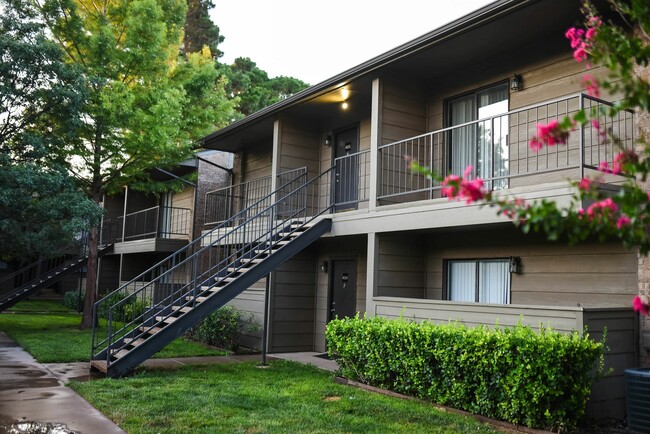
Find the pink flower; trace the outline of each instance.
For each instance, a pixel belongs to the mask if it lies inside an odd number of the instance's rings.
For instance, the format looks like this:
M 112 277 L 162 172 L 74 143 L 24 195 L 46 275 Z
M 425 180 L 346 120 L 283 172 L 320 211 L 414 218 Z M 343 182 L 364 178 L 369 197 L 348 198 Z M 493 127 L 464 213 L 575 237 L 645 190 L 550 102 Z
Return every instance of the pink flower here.
M 594 38 L 597 34 L 597 29 L 592 27 L 587 30 L 585 34 L 585 38 L 586 40 L 590 40 Z
M 532 150 L 536 151 L 542 148 L 544 144 L 551 146 L 558 144 L 566 144 L 569 135 L 569 131 L 564 131 L 560 126 L 558 120 L 553 120 L 546 124 L 537 124 L 537 135 L 530 140 L 529 145 Z
M 587 178 L 582 178 L 579 183 L 578 186 L 579 190 L 583 191 L 584 192 L 589 191 L 591 188 L 591 180 Z
M 574 50 L 573 56 L 576 61 L 580 63 L 581 62 L 587 58 L 587 53 L 584 47 L 584 45 L 580 46 Z
M 648 200 L 650 203 L 650 192 L 647 193 Z
M 597 130 L 600 131 L 600 124 L 598 120 L 596 119 L 592 119 L 591 122 L 592 127 Z
M 441 189 L 442 195 L 447 197 L 451 200 L 456 198 L 465 199 L 467 204 L 483 199 L 486 194 L 486 192 L 483 179 L 477 178 L 470 181 L 466 179 L 470 176 L 473 169 L 472 166 L 468 166 L 464 171 L 464 178 L 457 175 L 448 175 L 442 182 L 442 187 Z
M 594 203 L 589 206 L 585 214 L 592 220 L 596 218 L 600 219 L 606 216 L 611 217 L 618 212 L 618 207 L 614 201 L 610 198 L 607 198 L 600 201 Z
M 616 225 L 619 230 L 626 226 L 630 225 L 631 223 L 631 219 L 625 215 L 621 215 L 618 219 Z
M 600 90 L 597 81 L 593 76 L 589 74 L 585 74 L 583 77 L 583 84 L 587 89 L 589 95 L 595 97 L 599 97 L 600 95 Z
M 638 312 L 646 316 L 650 315 L 650 304 L 644 301 L 641 297 L 637 295 L 634 299 L 633 302 L 633 307 L 634 311 Z

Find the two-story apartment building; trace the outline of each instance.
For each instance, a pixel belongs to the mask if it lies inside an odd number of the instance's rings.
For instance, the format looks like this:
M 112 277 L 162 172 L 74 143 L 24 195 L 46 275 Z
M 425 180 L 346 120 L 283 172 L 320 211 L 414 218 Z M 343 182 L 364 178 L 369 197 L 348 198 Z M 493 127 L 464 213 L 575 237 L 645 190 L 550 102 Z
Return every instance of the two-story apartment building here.
M 442 174 L 462 173 L 468 165 L 496 193 L 533 201 L 546 198 L 565 205 L 576 191 L 567 181 L 595 175 L 600 161 L 612 161 L 617 149 L 588 125 L 572 133 L 567 145 L 532 151 L 528 145 L 538 125 L 586 109 L 602 107 L 614 102 L 617 95 L 587 96 L 582 87 L 583 65 L 575 62 L 563 32 L 580 20 L 579 2 L 560 0 L 500 0 L 223 128 L 204 139 L 204 147 L 235 154 L 232 186 L 207 195 L 204 234 L 176 253 L 146 279 L 136 279 L 124 288 L 135 295 L 164 284 L 170 296 L 157 307 L 160 316 L 141 318 L 135 335 L 133 323 L 94 346 L 95 367 L 119 376 L 215 308 L 228 302 L 266 324 L 266 332 L 248 335 L 244 344 L 273 352 L 326 351 L 325 328 L 330 318 L 357 314 L 507 326 L 521 322 L 536 327 L 542 324 L 562 331 L 587 330 L 597 340 L 606 328 L 610 352 L 606 361 L 615 373 L 595 386 L 592 413 L 621 416 L 624 410 L 623 369 L 639 364 L 638 319 L 630 308 L 639 280 L 637 252 L 626 250 L 616 241 L 568 246 L 565 241 L 548 242 L 543 235 L 524 235 L 493 209 L 442 198 L 440 185 L 409 169 L 411 159 Z M 632 112 L 601 120 L 629 149 L 638 133 Z M 605 186 L 622 182 L 622 177 L 608 176 Z M 602 77 L 604 70 L 592 67 L 591 74 Z
M 592 98 L 583 93 L 582 76 L 586 68 L 574 60 L 563 32 L 580 20 L 578 1 L 499 1 L 403 45 L 208 136 L 204 146 L 235 153 L 235 183 L 251 182 L 264 176 L 274 179 L 290 170 L 306 167 L 306 180 L 320 176 L 316 193 L 319 207 L 332 221 L 331 231 L 270 274 L 269 352 L 325 351 L 324 327 L 332 317 L 355 313 L 443 321 L 455 320 L 468 324 L 545 324 L 559 330 L 582 330 L 586 326 L 597 339 L 606 325 L 611 353 L 609 361 L 619 379 L 623 368 L 637 364 L 637 321 L 629 306 L 637 290 L 637 255 L 614 241 L 569 247 L 566 242 L 548 242 L 542 235 L 524 235 L 492 209 L 441 198 L 440 186 L 409 169 L 405 156 L 442 174 L 462 173 L 468 165 L 497 192 L 530 200 L 546 198 L 565 204 L 575 191 L 567 181 L 595 174 L 599 161 L 610 161 L 617 150 L 609 143 L 602 143 L 590 127 L 573 133 L 567 145 L 534 152 L 528 146 L 538 124 L 561 118 L 583 108 L 599 107 L 616 100 L 615 94 Z M 265 282 L 261 281 L 231 302 L 237 307 L 263 316 Z M 635 136 L 633 115 L 628 113 L 605 121 L 629 148 Z M 589 73 L 599 76 L 604 72 L 597 67 Z

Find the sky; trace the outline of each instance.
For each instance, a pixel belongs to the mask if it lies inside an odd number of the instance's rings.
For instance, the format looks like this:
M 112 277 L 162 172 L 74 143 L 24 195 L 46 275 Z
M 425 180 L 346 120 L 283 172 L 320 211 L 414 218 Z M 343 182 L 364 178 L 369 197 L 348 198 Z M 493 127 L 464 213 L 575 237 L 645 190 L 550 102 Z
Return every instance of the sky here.
M 283 75 L 298 78 L 310 84 L 316 84 L 475 10 L 492 1 L 482 0 L 329 0 L 324 1 L 302 0 L 214 0 L 215 7 L 211 12 L 212 19 L 218 25 L 226 40 L 218 47 L 225 53 L 220 61 L 230 64 L 236 57 L 249 57 L 272 77 Z

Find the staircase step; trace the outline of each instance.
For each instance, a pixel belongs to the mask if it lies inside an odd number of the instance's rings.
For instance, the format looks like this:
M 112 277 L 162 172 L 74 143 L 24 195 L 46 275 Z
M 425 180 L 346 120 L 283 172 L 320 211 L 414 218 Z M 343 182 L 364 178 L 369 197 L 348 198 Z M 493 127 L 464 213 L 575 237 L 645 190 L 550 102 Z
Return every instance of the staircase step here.
M 200 303 L 206 300 L 209 297 L 201 296 L 195 297 L 191 296 L 187 296 L 184 298 L 188 301 L 196 301 L 196 303 Z
M 250 269 L 246 267 L 241 266 L 243 267 L 238 268 L 234 267 L 228 267 L 227 270 L 228 274 L 229 273 L 237 272 L 242 273 L 246 272 Z
M 184 307 L 178 306 L 172 306 L 172 311 L 179 311 L 183 313 L 186 313 L 192 310 L 191 307 L 183 306 Z
M 135 338 L 137 339 L 131 338 L 125 338 L 124 341 L 124 343 L 133 347 L 137 347 L 147 341 L 146 340 L 142 338 Z
M 247 263 L 250 263 L 255 264 L 260 262 L 263 261 L 264 258 L 243 258 L 239 260 L 243 263 L 249 264 Z
M 105 374 L 107 373 L 107 361 L 105 360 L 91 360 L 90 364 L 92 368 L 96 369 L 96 370 Z
M 168 317 L 161 316 L 157 316 L 155 317 L 156 321 L 160 321 L 170 324 L 172 323 L 178 319 L 177 317 L 167 316 Z
M 154 335 L 162 330 L 162 328 L 160 327 L 139 327 L 138 330 L 145 333 L 150 335 Z
M 116 352 L 111 354 L 111 357 L 115 359 L 118 359 L 123 357 L 129 353 L 129 350 L 124 349 L 120 349 L 120 350 Z

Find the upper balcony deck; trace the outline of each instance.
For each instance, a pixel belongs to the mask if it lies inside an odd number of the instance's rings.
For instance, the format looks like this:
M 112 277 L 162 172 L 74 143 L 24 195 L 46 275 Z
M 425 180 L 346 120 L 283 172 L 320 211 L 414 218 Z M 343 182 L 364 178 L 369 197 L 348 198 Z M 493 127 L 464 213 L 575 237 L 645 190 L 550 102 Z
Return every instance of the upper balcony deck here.
M 472 177 L 482 178 L 487 188 L 509 195 L 523 194 L 530 198 L 568 199 L 574 190 L 567 181 L 599 175 L 605 183 L 621 183 L 624 176 L 607 174 L 597 171 L 603 161 L 611 166 L 617 153 L 633 147 L 635 132 L 633 112 L 620 111 L 613 117 L 607 114 L 612 103 L 579 93 L 567 97 L 555 99 L 381 145 L 373 149 L 362 149 L 332 158 L 328 167 L 322 163 L 320 186 L 317 192 L 312 191 L 304 201 L 319 211 L 329 207 L 335 222 L 356 222 L 341 234 L 381 230 L 389 221 L 406 226 L 414 224 L 412 214 L 427 214 L 428 224 L 455 226 L 484 223 L 495 219 L 495 213 L 468 207 L 463 203 L 451 203 L 442 197 L 440 184 L 426 176 L 411 170 L 411 161 L 430 168 L 439 175 L 462 174 L 467 166 L 472 166 Z M 271 192 L 272 182 L 269 176 L 208 193 L 206 197 L 207 211 L 205 221 L 213 224 L 224 221 Z M 581 110 L 590 113 L 600 113 L 598 128 L 591 122 L 572 131 L 566 144 L 547 146 L 535 152 L 528 144 L 537 132 L 537 125 L 575 115 Z M 298 188 L 300 182 L 312 177 L 308 166 L 278 173 L 275 188 L 283 185 Z M 437 224 L 430 221 L 430 212 L 438 212 Z M 374 218 L 377 224 L 369 223 Z

